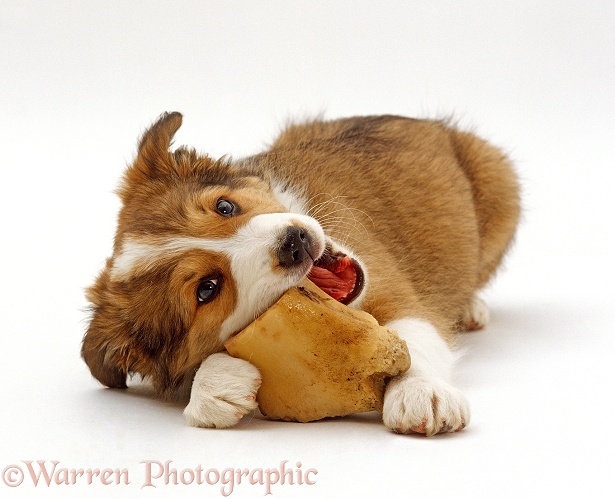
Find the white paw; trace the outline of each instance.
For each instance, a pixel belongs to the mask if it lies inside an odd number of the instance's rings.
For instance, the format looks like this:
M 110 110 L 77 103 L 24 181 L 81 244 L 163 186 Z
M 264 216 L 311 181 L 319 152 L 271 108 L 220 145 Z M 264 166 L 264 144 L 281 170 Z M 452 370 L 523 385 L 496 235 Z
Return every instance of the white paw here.
M 210 356 L 202 363 L 196 374 L 192 385 L 190 401 L 184 412 L 187 421 L 191 426 L 225 428 L 234 426 L 246 414 L 257 409 L 256 394 L 261 382 L 261 377 L 258 369 L 251 364 L 241 359 L 236 359 L 224 353 L 218 353 Z
M 430 436 L 440 433 L 461 431 L 469 422 L 470 418 L 469 404 L 461 392 L 447 383 L 438 379 L 406 376 L 402 375 L 389 383 L 384 397 L 383 418 L 384 424 L 390 429 L 399 433 L 418 433 Z
M 490 317 L 489 310 L 486 304 L 482 299 L 475 295 L 465 310 L 462 319 L 462 324 L 465 329 L 469 331 L 474 331 L 482 329 L 489 324 Z

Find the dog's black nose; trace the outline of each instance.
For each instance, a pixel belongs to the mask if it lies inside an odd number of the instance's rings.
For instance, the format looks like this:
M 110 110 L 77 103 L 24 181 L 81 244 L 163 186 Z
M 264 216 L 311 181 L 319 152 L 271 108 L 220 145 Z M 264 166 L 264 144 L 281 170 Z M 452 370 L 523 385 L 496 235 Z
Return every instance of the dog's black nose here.
M 278 252 L 278 259 L 281 266 L 287 267 L 303 263 L 306 259 L 311 257 L 308 251 L 311 243 L 309 236 L 306 230 L 296 226 L 292 226 L 287 229 Z

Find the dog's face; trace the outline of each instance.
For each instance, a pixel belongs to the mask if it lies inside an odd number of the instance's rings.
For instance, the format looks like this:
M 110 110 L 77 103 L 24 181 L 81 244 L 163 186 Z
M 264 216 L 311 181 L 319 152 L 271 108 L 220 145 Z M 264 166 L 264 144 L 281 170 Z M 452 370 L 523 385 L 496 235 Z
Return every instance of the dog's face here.
M 175 390 L 209 354 L 221 350 L 226 339 L 257 317 L 285 291 L 305 277 L 316 260 L 323 255 L 327 243 L 321 226 L 311 217 L 289 213 L 276 199 L 268 182 L 257 176 L 251 176 L 229 164 L 198 155 L 193 151 L 181 148 L 173 153 L 169 151 L 171 140 L 181 123 L 181 114 L 165 115 L 147 131 L 140 142 L 137 157 L 126 173 L 119 192 L 123 205 L 119 217 L 113 255 L 93 286 L 87 292 L 94 313 L 83 343 L 82 354 L 94 376 L 107 386 L 124 388 L 127 374 L 138 373 L 151 378 L 158 391 L 164 394 Z

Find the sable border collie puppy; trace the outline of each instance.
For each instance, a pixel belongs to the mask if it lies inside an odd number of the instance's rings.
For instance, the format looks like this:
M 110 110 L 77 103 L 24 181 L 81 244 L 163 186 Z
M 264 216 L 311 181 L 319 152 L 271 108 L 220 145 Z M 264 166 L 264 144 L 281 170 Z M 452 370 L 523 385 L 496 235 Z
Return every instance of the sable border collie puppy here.
M 168 398 L 191 394 L 184 413 L 190 425 L 223 428 L 235 425 L 242 416 L 254 410 L 261 376 L 255 366 L 224 353 L 223 343 L 271 306 L 285 291 L 307 277 L 339 301 L 368 312 L 406 341 L 413 361 L 409 371 L 391 380 L 385 391 L 383 423 L 394 432 L 431 435 L 462 430 L 470 421 L 470 410 L 464 394 L 451 385 L 455 332 L 484 327 L 489 311 L 475 293 L 491 278 L 512 241 L 520 214 L 519 183 L 504 153 L 472 134 L 456 130 L 444 123 L 393 116 L 361 117 L 294 125 L 286 129 L 267 152 L 238 161 L 216 160 L 182 146 L 171 152 L 171 140 L 183 121 L 180 113 L 163 114 L 140 140 L 137 157 L 125 173 L 119 191 L 122 203 L 113 252 L 87 296 L 92 305 L 92 318 L 82 344 L 82 355 L 94 376 L 107 387 L 125 388 L 127 375 L 137 374 L 150 379 L 159 395 Z

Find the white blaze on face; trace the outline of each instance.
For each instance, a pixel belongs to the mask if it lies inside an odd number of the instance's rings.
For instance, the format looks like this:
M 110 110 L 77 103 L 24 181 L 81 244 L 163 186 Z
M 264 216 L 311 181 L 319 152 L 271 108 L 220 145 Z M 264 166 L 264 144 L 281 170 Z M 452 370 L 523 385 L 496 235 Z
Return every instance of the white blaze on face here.
M 311 262 L 286 269 L 278 266 L 277 251 L 285 237 L 287 228 L 297 226 L 306 230 L 315 250 L 311 256 L 315 260 L 321 256 L 325 247 L 325 234 L 316 220 L 308 216 L 290 213 L 258 214 L 239 229 L 233 237 L 221 239 L 209 239 L 193 237 L 155 237 L 140 241 L 138 237 L 127 236 L 119 252 L 114 259 L 110 274 L 112 280 L 126 280 L 152 269 L 162 260 L 179 257 L 185 252 L 191 250 L 201 250 L 224 254 L 229 259 L 232 276 L 225 276 L 234 280 L 237 291 L 237 305 L 221 326 L 220 338 L 223 342 L 231 335 L 246 326 L 277 300 L 286 290 L 295 285 L 306 276 L 311 267 Z
M 230 252 L 231 267 L 238 291 L 237 306 L 232 315 L 223 323 L 220 333 L 221 340 L 225 340 L 232 334 L 238 331 L 254 320 L 287 290 L 298 283 L 311 270 L 311 261 L 290 270 L 277 269 L 277 250 L 286 233 L 287 227 L 298 226 L 306 230 L 315 246 L 314 254 L 310 256 L 315 260 L 322 255 L 325 245 L 325 236 L 320 224 L 310 217 L 287 213 L 257 215 L 250 222 L 240 229 L 234 238 L 234 243 Z
M 307 214 L 308 212 L 307 204 L 304 197 L 297 188 L 293 188 L 286 184 L 277 182 L 272 183 L 272 189 L 274 196 L 282 206 L 284 206 L 288 212 L 302 214 Z

